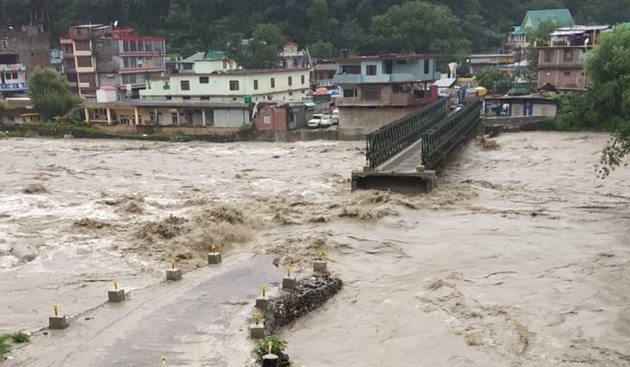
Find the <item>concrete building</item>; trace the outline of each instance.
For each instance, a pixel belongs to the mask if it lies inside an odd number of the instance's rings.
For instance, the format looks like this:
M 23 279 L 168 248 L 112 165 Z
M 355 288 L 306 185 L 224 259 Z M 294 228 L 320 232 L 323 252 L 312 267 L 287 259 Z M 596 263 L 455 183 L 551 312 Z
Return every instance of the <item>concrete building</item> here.
M 299 45 L 293 41 L 289 41 L 283 45 L 283 51 L 279 53 L 280 63 L 283 68 L 310 68 L 312 63 L 308 50 L 300 50 Z
M 326 87 L 335 85 L 334 77 L 336 73 L 337 67 L 335 63 L 316 63 L 313 67 L 312 83 L 316 87 Z
M 146 89 L 140 92 L 141 98 L 145 100 L 180 100 L 226 102 L 238 102 L 253 103 L 261 101 L 302 101 L 309 91 L 309 69 L 298 68 L 282 69 L 242 70 L 221 52 L 214 51 L 206 54 L 202 60 L 194 61 L 192 73 L 180 73 L 150 78 L 146 83 Z
M 469 75 L 477 75 L 490 68 L 494 68 L 505 69 L 509 68 L 511 64 L 515 63 L 515 55 L 511 54 L 473 54 L 468 56 L 469 71 Z
M 94 100 L 96 96 L 96 91 L 99 87 L 106 86 L 114 87 L 127 98 L 137 97 L 139 90 L 144 88 L 146 79 L 152 76 L 162 75 L 166 72 L 165 59 L 165 41 L 164 37 L 135 36 L 132 29 L 119 29 L 108 25 L 94 24 L 70 27 L 67 37 L 60 38 L 64 60 L 64 70 L 72 88 L 83 98 L 87 100 Z
M 412 112 L 425 105 L 437 100 L 438 96 L 437 87 L 433 85 L 436 80 L 440 79 L 440 74 L 436 69 L 437 55 L 408 54 L 404 55 L 390 54 L 389 55 L 346 57 L 334 59 L 337 63 L 337 69 L 333 80 L 342 88 L 342 93 L 335 103 L 339 108 L 340 132 L 344 130 L 351 135 L 360 135 L 368 133 Z
M 543 10 L 527 11 L 521 24 L 516 26 L 509 32 L 505 48 L 505 53 L 511 53 L 517 56 L 517 61 L 520 61 L 518 57 L 524 57 L 525 53 L 525 49 L 529 46 L 529 41 L 527 38 L 528 33 L 532 32 L 537 30 L 541 23 L 552 21 L 556 23 L 558 27 L 563 26 L 572 26 L 575 24 L 572 16 L 568 9 L 551 9 L 547 10 Z
M 550 40 L 548 44 L 539 46 L 538 88 L 551 87 L 560 90 L 585 90 L 590 83 L 584 69 L 584 62 L 593 45 L 599 42 L 600 33 L 611 30 L 611 26 L 607 25 L 597 26 L 575 26 L 559 28 L 550 34 Z
M 250 104 L 239 102 L 220 102 L 173 100 L 118 100 L 115 87 L 107 86 L 97 90 L 97 100 L 84 102 L 85 121 L 92 124 L 117 125 L 132 125 L 206 127 L 237 128 L 250 121 Z
M 51 65 L 50 54 L 49 34 L 46 31 L 44 25 L 27 25 L 7 28 L 0 28 L 0 98 L 23 95 L 28 89 L 27 79 L 31 71 L 37 67 L 46 67 Z
M 489 97 L 484 98 L 483 105 L 484 114 L 492 116 L 511 117 L 525 117 L 529 116 L 542 117 L 554 117 L 557 111 L 557 106 L 553 98 L 534 95 L 525 95 L 523 96 L 511 96 Z

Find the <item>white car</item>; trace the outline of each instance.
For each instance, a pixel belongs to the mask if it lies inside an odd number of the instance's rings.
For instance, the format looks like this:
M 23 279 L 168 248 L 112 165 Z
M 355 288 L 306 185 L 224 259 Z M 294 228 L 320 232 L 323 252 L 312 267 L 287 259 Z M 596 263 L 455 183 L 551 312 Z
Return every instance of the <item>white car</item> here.
M 311 119 L 307 122 L 307 127 L 310 128 L 316 128 L 320 127 L 322 119 L 322 114 L 314 114 Z
M 322 127 L 329 127 L 333 125 L 333 119 L 332 115 L 328 114 L 322 114 L 320 125 Z
M 339 111 L 338 109 L 334 109 L 332 113 L 332 125 L 338 125 L 339 123 Z

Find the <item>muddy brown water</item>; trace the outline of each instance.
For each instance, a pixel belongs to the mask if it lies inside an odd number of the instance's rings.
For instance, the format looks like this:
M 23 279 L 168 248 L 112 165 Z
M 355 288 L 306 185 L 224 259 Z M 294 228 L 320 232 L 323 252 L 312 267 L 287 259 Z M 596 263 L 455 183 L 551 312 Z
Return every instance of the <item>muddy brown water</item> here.
M 187 270 L 201 266 L 209 244 L 216 243 L 227 253 L 260 252 L 278 255 L 282 264 L 306 270 L 319 248 L 325 249 L 330 268 L 347 282 L 343 292 L 322 308 L 283 331 L 291 358 L 308 366 L 364 365 L 447 366 L 630 366 L 630 250 L 627 232 L 630 215 L 629 170 L 620 170 L 604 181 L 596 179 L 593 167 L 608 136 L 603 134 L 539 133 L 504 134 L 496 139 L 497 146 L 469 144 L 447 170 L 434 194 L 415 197 L 369 191 L 350 193 L 350 170 L 360 168 L 364 161 L 362 142 L 242 143 L 220 145 L 203 143 L 181 144 L 118 141 L 7 139 L 0 141 L 0 234 L 0 310 L 0 331 L 33 330 L 43 326 L 54 303 L 71 316 L 99 305 L 113 278 L 131 290 L 159 282 L 171 257 Z

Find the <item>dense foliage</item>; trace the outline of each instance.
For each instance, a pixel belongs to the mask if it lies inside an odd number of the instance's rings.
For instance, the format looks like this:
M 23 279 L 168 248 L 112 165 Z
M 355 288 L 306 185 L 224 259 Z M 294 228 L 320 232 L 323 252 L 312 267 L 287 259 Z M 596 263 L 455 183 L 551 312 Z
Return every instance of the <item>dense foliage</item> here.
M 81 99 L 72 93 L 65 77 L 61 75 L 53 68 L 41 68 L 37 67 L 31 73 L 28 80 L 29 88 L 28 93 L 35 107 L 43 116 L 46 119 L 63 116 L 73 108 L 81 103 Z
M 258 39 L 258 52 L 266 53 L 265 40 L 259 38 L 261 24 L 272 31 L 273 43 L 278 39 L 291 39 L 304 46 L 312 47 L 316 56 L 327 57 L 337 55 L 340 48 L 348 48 L 350 52 L 363 54 L 394 51 L 439 52 L 454 60 L 463 60 L 468 52 L 497 51 L 511 26 L 520 24 L 526 10 L 546 9 L 562 7 L 569 8 L 579 23 L 614 23 L 625 21 L 630 13 L 630 0 L 518 0 L 508 1 L 486 0 L 364 0 L 89 0 L 0 0 L 0 24 L 13 25 L 28 22 L 30 18 L 29 10 L 43 7 L 50 12 L 54 40 L 65 32 L 68 26 L 79 23 L 111 23 L 118 20 L 120 26 L 130 26 L 145 34 L 159 34 L 167 36 L 169 51 L 185 54 L 210 48 L 225 49 L 228 42 L 239 36 Z

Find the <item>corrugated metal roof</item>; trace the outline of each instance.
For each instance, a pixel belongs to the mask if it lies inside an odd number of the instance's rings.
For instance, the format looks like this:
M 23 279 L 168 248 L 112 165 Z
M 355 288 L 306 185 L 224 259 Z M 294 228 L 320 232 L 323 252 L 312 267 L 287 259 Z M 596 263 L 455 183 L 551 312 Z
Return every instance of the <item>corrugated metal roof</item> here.
M 520 27 L 515 27 L 513 34 L 517 35 L 524 34 L 530 29 L 537 29 L 542 22 L 550 21 L 554 21 L 559 24 L 570 25 L 574 25 L 573 17 L 568 9 L 550 9 L 546 10 L 535 10 L 527 12 Z

